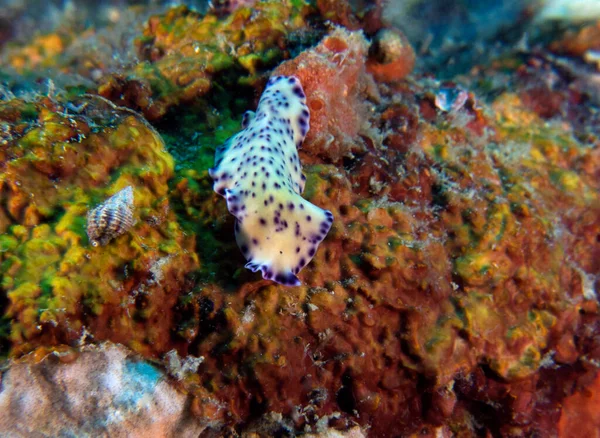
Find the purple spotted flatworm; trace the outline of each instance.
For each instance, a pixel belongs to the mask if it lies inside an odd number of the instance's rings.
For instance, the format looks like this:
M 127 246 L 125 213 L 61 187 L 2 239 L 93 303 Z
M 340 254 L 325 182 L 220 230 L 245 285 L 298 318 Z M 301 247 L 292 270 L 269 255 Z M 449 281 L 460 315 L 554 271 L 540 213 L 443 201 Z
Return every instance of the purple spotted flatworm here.
M 216 149 L 215 166 L 208 171 L 214 182 L 213 189 L 226 199 L 228 210 L 236 217 L 235 228 L 236 241 L 247 262 L 246 267 L 254 272 L 261 271 L 263 278 L 275 281 L 284 285 L 301 285 L 297 274 L 314 256 L 319 245 L 328 233 L 333 222 L 333 214 L 316 206 L 301 197 L 305 182 L 297 150 L 301 145 L 309 129 L 309 113 L 304 92 L 297 77 L 275 76 L 270 79 L 260 100 L 256 112 L 246 111 L 242 121 L 242 130 Z

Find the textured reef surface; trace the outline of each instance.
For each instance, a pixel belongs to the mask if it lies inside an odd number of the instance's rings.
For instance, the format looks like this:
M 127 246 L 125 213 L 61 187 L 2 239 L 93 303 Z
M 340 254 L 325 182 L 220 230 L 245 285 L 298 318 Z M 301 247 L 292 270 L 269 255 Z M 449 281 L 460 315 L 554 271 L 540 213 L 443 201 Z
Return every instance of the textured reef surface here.
M 268 0 L 219 2 L 199 12 L 186 7 L 128 6 L 96 13 L 107 21 L 90 27 L 61 14 L 56 28 L 10 37 L 17 25 L 0 24 L 0 83 L 0 408 L 0 432 L 17 436 L 99 435 L 216 436 L 483 436 L 596 436 L 600 428 L 600 307 L 600 23 L 560 24 L 539 20 L 528 7 L 509 31 L 487 29 L 476 46 L 440 40 L 439 22 L 431 24 L 435 32 L 395 18 L 411 16 L 392 2 Z M 236 219 L 214 187 L 209 170 L 218 147 L 257 118 L 243 114 L 256 108 L 270 77 L 296 76 L 305 94 L 311 124 L 298 155 L 306 180 L 291 172 L 305 201 L 333 214 L 334 221 L 311 261 L 297 275 L 301 286 L 283 286 L 247 270 L 234 233 Z M 88 213 L 118 193 L 127 193 L 127 227 L 95 247 L 88 236 Z M 23 13 L 9 8 L 11 23 L 24 23 Z M 84 401 L 90 391 L 98 395 L 95 405 Z M 434 13 L 439 2 L 430 2 L 425 15 Z

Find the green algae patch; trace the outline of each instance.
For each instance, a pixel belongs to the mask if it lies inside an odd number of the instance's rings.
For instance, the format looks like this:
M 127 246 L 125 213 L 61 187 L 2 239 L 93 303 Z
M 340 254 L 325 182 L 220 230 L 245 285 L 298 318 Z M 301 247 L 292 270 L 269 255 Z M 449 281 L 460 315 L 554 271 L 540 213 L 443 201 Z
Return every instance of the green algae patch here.
M 206 105 L 179 117 L 173 122 L 159 127 L 161 135 L 165 142 L 166 148 L 176 161 L 176 170 L 179 177 L 185 169 L 194 169 L 199 172 L 206 171 L 213 166 L 215 149 L 241 129 L 241 115 L 246 109 L 239 108 L 240 115 L 236 115 L 228 109 L 218 110 L 214 107 Z M 226 105 L 227 100 L 231 100 L 231 96 L 221 99 L 220 105 Z M 236 103 L 231 104 L 237 107 Z
M 197 254 L 202 263 L 198 272 L 199 278 L 209 281 L 215 281 L 219 278 L 227 278 L 232 279 L 232 274 L 244 260 L 232 238 L 233 228 L 233 222 L 226 210 L 226 205 L 212 189 L 212 181 L 206 170 L 199 172 L 193 169 L 182 169 L 178 176 L 172 182 L 171 202 L 179 223 L 184 231 L 189 234 L 195 236 Z
M 17 247 L 19 242 L 18 241 L 16 237 L 7 235 L 0 235 L 0 252 L 5 252 L 12 251 Z

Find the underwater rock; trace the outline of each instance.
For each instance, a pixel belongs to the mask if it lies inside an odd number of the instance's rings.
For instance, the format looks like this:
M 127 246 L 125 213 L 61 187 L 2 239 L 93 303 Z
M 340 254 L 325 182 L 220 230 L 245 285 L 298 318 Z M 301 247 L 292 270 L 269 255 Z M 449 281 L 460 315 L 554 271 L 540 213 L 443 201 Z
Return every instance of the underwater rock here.
M 308 132 L 303 151 L 328 162 L 338 163 L 366 149 L 358 134 L 369 111 L 370 106 L 366 99 L 370 91 L 376 93 L 372 77 L 366 73 L 366 64 L 368 45 L 366 40 L 361 32 L 350 32 L 342 28 L 336 28 L 315 47 L 303 52 L 295 58 L 283 63 L 274 70 L 275 75 L 293 75 L 299 78 L 307 97 L 307 104 L 311 114 L 311 130 Z
M 87 234 L 92 246 L 105 245 L 111 240 L 127 232 L 134 225 L 133 212 L 134 204 L 133 190 L 130 185 L 117 193 L 100 205 L 89 211 L 87 215 Z
M 293 421 L 276 412 L 271 412 L 262 416 L 247 427 L 242 434 L 242 438 L 250 438 L 269 437 L 281 435 L 295 435 L 295 430 Z M 357 425 L 350 426 L 341 430 L 330 425 L 330 423 L 335 424 L 335 421 L 342 416 L 338 411 L 318 419 L 316 426 L 307 428 L 303 431 L 302 436 L 309 438 L 365 438 L 369 435 Z
M 561 54 L 564 54 L 581 58 L 585 56 L 586 53 L 588 53 L 600 50 L 600 21 L 595 22 L 597 23 L 587 25 L 575 31 L 568 32 L 560 39 L 554 42 L 550 45 L 550 49 L 554 52 Z
M 100 89 L 112 99 L 142 110 L 157 123 L 163 137 L 187 152 L 174 164 L 157 132 L 136 114 L 96 98 L 74 98 L 78 91 L 24 100 L 3 92 L 0 107 L 0 303 L 0 346 L 4 355 L 58 351 L 99 338 L 118 341 L 164 365 L 190 395 L 190 413 L 215 425 L 213 436 L 260 433 L 256 423 L 266 422 L 271 435 L 359 430 L 372 436 L 557 436 L 580 424 L 583 432 L 597 428 L 593 417 L 600 350 L 598 293 L 600 282 L 600 168 L 598 109 L 593 96 L 594 67 L 581 59 L 555 56 L 542 47 L 519 50 L 481 66 L 461 62 L 482 47 L 471 43 L 456 57 L 461 41 L 436 54 L 445 64 L 436 76 L 411 73 L 410 79 L 388 81 L 367 70 L 377 52 L 360 32 L 337 28 L 311 49 L 312 38 L 324 32 L 325 14 L 350 27 L 361 26 L 361 14 L 336 1 L 318 1 L 317 9 L 305 4 L 288 15 L 280 2 L 257 2 L 255 13 L 243 6 L 225 19 L 175 8 L 152 19 L 137 46 L 145 61 L 116 70 Z M 219 197 L 208 172 L 217 146 L 238 131 L 244 109 L 255 106 L 259 90 L 271 74 L 297 75 L 303 85 L 311 112 L 311 128 L 299 153 L 306 177 L 303 198 L 330 211 L 337 217 L 313 259 L 301 272 L 303 285 L 292 288 L 259 279 L 243 267 L 244 259 L 230 235 L 235 220 Z M 127 185 L 135 186 L 137 230 L 100 249 L 87 246 L 85 212 Z M 458 111 L 440 112 L 435 99 L 440 86 L 463 89 L 469 96 Z M 420 47 L 420 60 L 440 47 L 441 39 Z M 427 19 L 446 3 L 436 1 L 431 9 L 413 9 Z M 439 74 L 452 76 L 457 69 L 467 73 L 444 83 Z M 286 56 L 290 58 L 273 73 L 269 69 Z M 481 52 L 488 59 L 498 52 Z
M 592 436 L 597 435 L 600 428 L 600 420 L 597 414 L 600 404 L 600 372 L 590 372 L 584 382 L 581 378 L 581 383 L 575 386 L 572 393 L 565 399 L 559 422 L 559 436 L 567 438 L 582 436 Z
M 213 13 L 218 16 L 225 16 L 233 12 L 240 7 L 247 7 L 252 8 L 256 1 L 257 0 L 211 0 L 209 3 L 209 10 Z
M 98 88 L 99 94 L 119 104 L 141 111 L 150 120 L 157 120 L 165 116 L 168 110 L 175 106 L 194 102 L 208 94 L 217 82 L 220 86 L 239 87 L 256 81 L 260 73 L 287 56 L 291 37 L 301 31 L 311 33 L 306 26 L 305 17 L 311 10 L 301 2 L 268 0 L 259 2 L 252 6 L 241 5 L 233 10 L 227 17 L 219 18 L 213 13 L 201 14 L 183 6 L 170 9 L 165 13 L 151 17 L 142 37 L 137 40 L 138 51 L 143 61 L 134 66 L 131 71 L 116 74 L 102 78 Z M 233 76 L 225 72 L 235 72 Z
M 13 363 L 2 371 L 0 394 L 0 433 L 4 436 L 99 436 L 103 435 L 136 437 L 149 436 L 168 436 L 197 437 L 207 428 L 207 421 L 193 416 L 188 408 L 190 397 L 178 391 L 162 370 L 121 346 L 105 343 L 98 346 L 87 346 L 78 351 L 67 351 L 51 353 L 39 360 L 34 353 Z
M 231 138 L 223 145 L 217 148 L 214 168 L 208 170 L 214 181 L 214 191 L 226 199 L 228 210 L 236 217 L 235 230 L 236 240 L 247 262 L 246 267 L 254 272 L 261 270 L 264 279 L 273 280 L 283 285 L 296 286 L 301 284 L 296 275 L 313 258 L 321 241 L 326 237 L 333 221 L 333 215 L 300 197 L 306 181 L 297 152 L 309 130 L 309 112 L 306 105 L 306 98 L 299 80 L 295 77 L 273 76 L 269 81 L 255 112 L 247 111 L 242 122 L 243 130 Z
M 85 330 L 98 339 L 111 339 L 125 344 L 139 352 L 161 354 L 171 349 L 168 325 L 160 324 L 171 319 L 168 303 L 174 303 L 187 275 L 198 267 L 193 235 L 185 236 L 169 206 L 168 181 L 173 174 L 173 162 L 157 132 L 140 116 L 96 96 L 85 96 L 68 102 L 43 98 L 28 102 L 18 99 L 0 102 L 0 124 L 12 127 L 4 133 L 0 169 L 0 246 L 0 280 L 5 316 L 1 340 L 4 354 L 26 352 L 39 345 L 48 346 L 75 342 Z M 137 225 L 135 234 L 124 235 L 102 248 L 89 247 L 86 233 L 86 214 L 90 205 L 95 205 L 127 186 L 135 187 Z M 128 189 L 115 199 L 117 203 L 131 201 L 132 192 Z
M 73 36 L 65 33 L 52 33 L 44 35 L 38 35 L 30 44 L 23 47 L 15 47 L 3 51 L 2 64 L 13 68 L 19 72 L 30 71 L 39 67 L 47 68 L 56 65 L 59 56 L 72 41 Z
M 358 30 L 361 26 L 360 20 L 355 11 L 351 2 L 344 0 L 316 0 L 316 6 L 321 16 L 332 23 L 350 30 Z
M 20 44 L 11 41 L 0 55 L 0 68 L 37 77 L 42 70 L 45 78 L 66 86 L 79 87 L 91 93 L 96 93 L 120 105 L 142 112 L 149 121 L 163 118 L 172 107 L 193 103 L 205 97 L 215 88 L 236 86 L 251 89 L 259 80 L 262 73 L 289 56 L 295 45 L 305 44 L 321 32 L 307 25 L 306 19 L 315 9 L 303 2 L 271 0 L 258 2 L 236 0 L 203 13 L 184 6 L 168 8 L 158 15 L 156 5 L 125 6 L 115 11 L 116 19 L 103 28 L 82 28 L 81 23 L 61 26 L 56 31 L 33 36 L 31 40 Z
M 369 52 L 369 59 L 367 63 L 367 70 L 378 82 L 388 82 L 397 81 L 402 79 L 412 72 L 415 62 L 415 53 L 407 38 L 398 29 L 390 29 L 389 28 L 379 30 L 372 40 Z
M 581 137 L 562 130 L 571 118 L 561 119 L 561 125 L 548 124 L 519 97 L 529 88 L 517 80 L 520 87 L 494 93 L 491 102 L 473 92 L 456 113 L 436 111 L 435 94 L 441 87 L 429 78 L 378 84 L 365 70 L 367 44 L 359 33 L 337 28 L 316 47 L 283 64 L 273 73 L 299 76 L 310 108 L 311 98 L 322 97 L 328 110 L 311 112 L 311 127 L 300 153 L 306 174 L 305 199 L 332 211 L 337 220 L 311 263 L 302 272 L 305 286 L 291 289 L 258 281 L 243 272 L 230 279 L 230 226 L 224 206 L 206 195 L 212 182 L 200 172 L 191 172 L 177 186 L 184 210 L 210 233 L 206 259 L 221 260 L 210 283 L 196 292 L 193 299 L 180 300 L 179 313 L 191 328 L 181 334 L 194 348 L 194 356 L 204 356 L 203 375 L 222 398 L 235 393 L 237 424 L 262 413 L 280 412 L 287 427 L 299 431 L 314 427 L 320 417 L 339 412 L 337 429 L 346 429 L 355 421 L 369 429 L 369 435 L 383 436 L 392 430 L 401 435 L 457 430 L 470 437 L 473 417 L 482 423 L 474 428 L 479 434 L 524 433 L 554 434 L 558 427 L 558 416 L 568 385 L 582 373 L 564 374 L 584 357 L 600 359 L 594 324 L 599 319 L 597 302 L 600 210 L 599 197 L 600 154 Z M 325 135 L 331 138 L 326 148 L 320 141 Z M 346 122 L 360 120 L 359 127 Z
M 25 12 L 21 20 L 11 24 L 26 35 L 32 35 L 31 40 L 19 38 L 6 46 L 0 55 L 0 66 L 6 73 L 10 72 L 25 76 L 43 83 L 50 79 L 60 89 L 66 86 L 79 87 L 93 92 L 96 88 L 98 80 L 104 76 L 119 71 L 125 66 L 137 62 L 138 56 L 133 41 L 143 30 L 143 25 L 151 14 L 152 8 L 145 8 L 123 5 L 118 6 L 97 2 L 65 6 L 66 10 L 70 9 L 74 16 L 53 28 L 46 28 L 47 22 L 58 17 L 50 12 L 51 18 L 42 12 L 45 7 L 52 10 L 54 5 L 50 2 L 35 8 L 24 8 L 44 18 L 35 20 L 36 27 L 28 33 L 24 30 L 33 24 Z M 104 21 L 98 27 L 90 26 L 93 21 Z M 92 15 L 84 19 L 79 15 Z M 113 17 L 108 19 L 107 14 Z

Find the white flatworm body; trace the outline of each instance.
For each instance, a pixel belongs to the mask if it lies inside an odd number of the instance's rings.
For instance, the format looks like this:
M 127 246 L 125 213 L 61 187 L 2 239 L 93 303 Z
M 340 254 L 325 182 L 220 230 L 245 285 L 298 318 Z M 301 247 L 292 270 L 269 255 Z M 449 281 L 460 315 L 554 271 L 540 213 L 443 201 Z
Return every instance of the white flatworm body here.
M 333 214 L 316 206 L 301 197 L 305 181 L 297 151 L 309 130 L 309 114 L 304 93 L 299 80 L 295 77 L 275 76 L 270 79 L 258 105 L 256 113 L 249 111 L 245 114 L 242 123 L 242 130 L 217 149 L 215 156 L 215 167 L 208 171 L 214 182 L 213 189 L 226 199 L 228 209 L 236 218 L 235 229 L 236 241 L 247 261 L 246 267 L 254 272 L 260 270 L 264 278 L 286 285 L 300 285 L 296 275 L 314 256 L 318 246 L 327 234 L 333 221 Z

